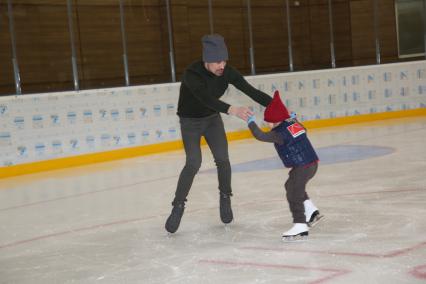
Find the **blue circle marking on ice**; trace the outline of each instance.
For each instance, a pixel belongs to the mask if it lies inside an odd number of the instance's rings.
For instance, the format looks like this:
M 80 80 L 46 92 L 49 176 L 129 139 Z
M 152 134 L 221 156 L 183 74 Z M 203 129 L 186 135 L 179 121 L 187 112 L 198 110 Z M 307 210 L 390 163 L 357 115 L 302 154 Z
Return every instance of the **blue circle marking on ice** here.
M 389 147 L 361 145 L 334 145 L 336 146 L 331 146 L 319 148 L 316 151 L 319 157 L 321 165 L 344 163 L 367 159 L 387 155 L 392 153 L 396 150 Z M 232 165 L 232 172 L 239 172 L 262 171 L 280 169 L 284 168 L 283 164 L 280 158 L 277 156 L 268 158 L 251 161 Z M 212 173 L 216 173 L 216 169 L 210 169 L 202 172 Z

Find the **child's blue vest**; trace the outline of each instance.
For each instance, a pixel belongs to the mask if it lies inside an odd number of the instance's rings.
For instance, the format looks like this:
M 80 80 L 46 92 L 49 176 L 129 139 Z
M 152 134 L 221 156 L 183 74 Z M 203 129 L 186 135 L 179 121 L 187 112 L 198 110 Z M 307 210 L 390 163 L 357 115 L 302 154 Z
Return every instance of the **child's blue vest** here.
M 306 129 L 299 123 L 293 119 L 288 119 L 284 121 L 278 126 L 271 130 L 278 133 L 282 136 L 284 143 L 281 145 L 274 143 L 276 149 L 281 159 L 286 167 L 291 168 L 297 166 L 303 166 L 315 162 L 319 160 L 317 155 L 312 145 L 307 137 L 306 133 Z

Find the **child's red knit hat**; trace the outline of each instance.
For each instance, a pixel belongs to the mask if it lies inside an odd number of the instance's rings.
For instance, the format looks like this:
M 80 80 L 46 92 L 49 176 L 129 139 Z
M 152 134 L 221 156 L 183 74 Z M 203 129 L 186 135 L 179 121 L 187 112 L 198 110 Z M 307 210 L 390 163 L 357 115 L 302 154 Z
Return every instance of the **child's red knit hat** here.
M 264 121 L 272 123 L 276 123 L 281 122 L 289 118 L 290 118 L 290 116 L 287 109 L 283 103 L 280 98 L 279 92 L 275 90 L 273 98 L 269 105 L 266 108 L 264 112 Z

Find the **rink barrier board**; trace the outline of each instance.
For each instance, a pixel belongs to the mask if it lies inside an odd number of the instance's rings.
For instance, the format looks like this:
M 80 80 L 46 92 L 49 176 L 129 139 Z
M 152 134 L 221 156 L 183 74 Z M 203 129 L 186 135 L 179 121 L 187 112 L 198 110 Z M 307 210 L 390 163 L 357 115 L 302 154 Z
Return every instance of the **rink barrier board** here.
M 178 150 L 183 149 L 183 145 L 181 140 L 174 141 L 136 147 L 125 148 L 118 150 L 95 153 L 43 161 L 16 165 L 2 168 L 0 174 L 0 179 L 28 174 L 61 169 L 117 160 Z M 314 120 L 302 122 L 306 128 L 311 129 L 336 126 L 373 121 L 400 118 L 420 116 L 426 116 L 426 109 L 422 108 L 418 109 L 378 113 L 326 119 Z M 251 132 L 248 129 L 243 131 L 228 132 L 227 136 L 230 141 L 252 138 Z M 205 140 L 201 144 L 206 145 Z

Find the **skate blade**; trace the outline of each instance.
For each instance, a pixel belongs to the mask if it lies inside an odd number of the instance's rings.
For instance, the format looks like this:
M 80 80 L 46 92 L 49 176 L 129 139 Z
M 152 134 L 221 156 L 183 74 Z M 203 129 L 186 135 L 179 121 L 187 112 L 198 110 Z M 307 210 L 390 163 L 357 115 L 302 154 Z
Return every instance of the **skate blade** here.
M 290 242 L 288 243 L 295 242 L 303 242 L 308 240 L 308 235 L 298 235 L 294 236 L 283 236 L 282 239 L 283 242 Z
M 232 229 L 231 226 L 232 222 L 228 223 L 224 223 L 224 227 L 225 231 L 230 231 Z
M 174 233 L 167 232 L 166 234 L 166 238 L 168 239 L 173 237 Z
M 308 238 L 309 233 L 307 230 L 306 232 L 302 232 L 296 235 L 284 235 L 282 236 L 282 240 L 285 242 L 293 242 L 306 241 Z
M 318 224 L 319 220 L 320 222 L 322 218 L 323 220 L 324 215 L 320 215 L 319 212 L 317 215 L 313 216 L 312 220 L 311 221 L 307 223 L 308 227 L 312 227 L 311 228 Z

